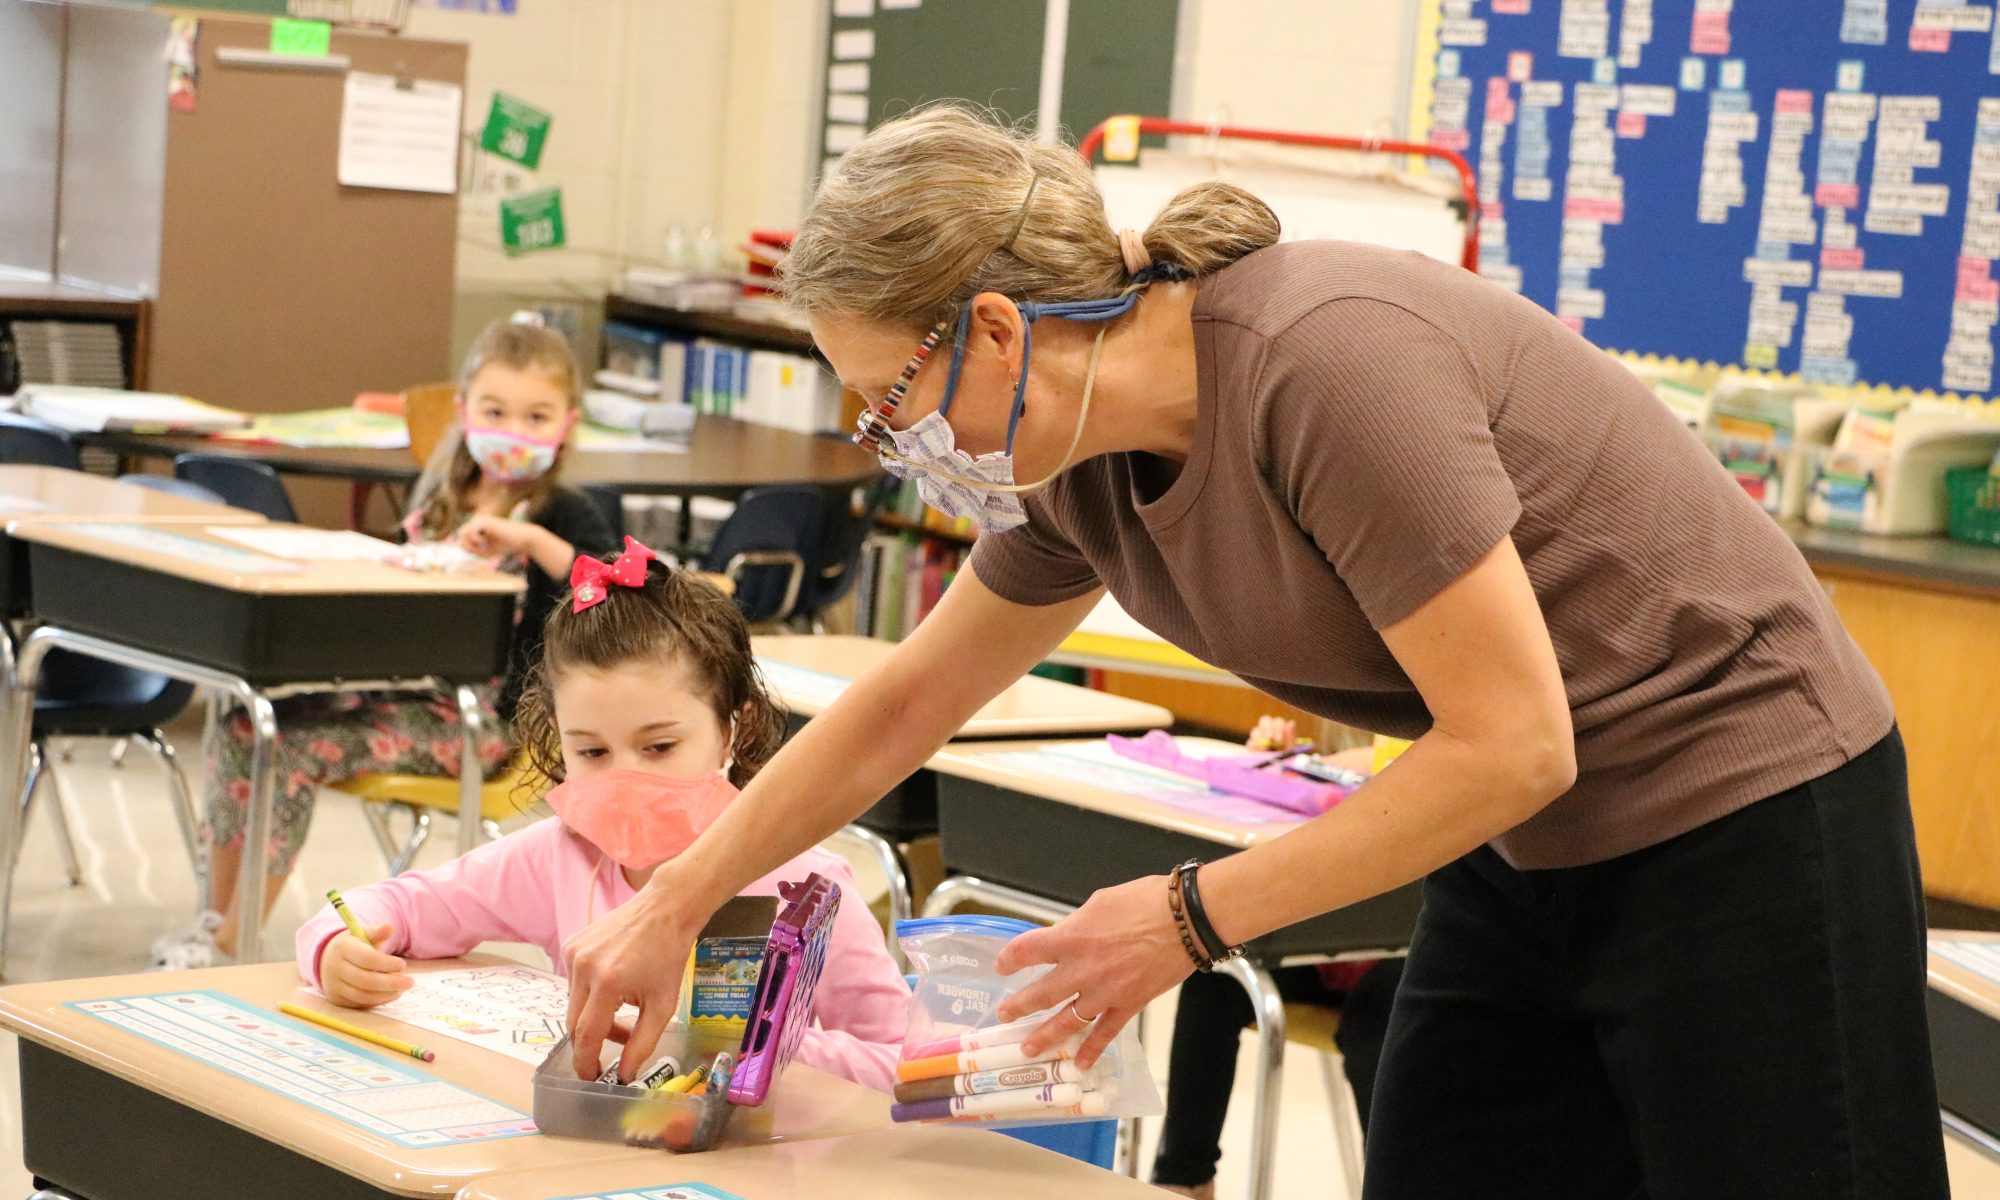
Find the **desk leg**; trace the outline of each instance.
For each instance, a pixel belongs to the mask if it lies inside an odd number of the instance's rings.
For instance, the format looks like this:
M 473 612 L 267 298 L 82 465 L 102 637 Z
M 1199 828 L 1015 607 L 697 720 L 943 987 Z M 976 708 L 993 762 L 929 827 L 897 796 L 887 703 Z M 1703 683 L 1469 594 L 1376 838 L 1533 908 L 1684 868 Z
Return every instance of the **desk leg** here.
M 49 640 L 31 633 L 15 656 L 8 639 L 11 668 L 8 673 L 10 684 L 4 694 L 5 739 L 0 741 L 0 974 L 4 974 L 11 918 L 11 904 L 24 821 L 21 798 L 30 767 L 34 698 L 41 666 L 50 645 Z
M 239 915 L 237 957 L 242 964 L 264 961 L 263 941 L 268 854 L 277 783 L 277 723 L 272 702 L 260 692 L 245 686 L 240 695 L 252 729 L 252 749 L 244 843 L 238 886 Z
M 483 719 L 476 694 L 470 686 L 460 684 L 455 691 L 461 723 L 462 742 L 459 781 L 459 803 L 457 841 L 457 853 L 462 856 L 478 846 L 482 836 L 484 768 L 479 748 L 483 735 Z
M 1252 1200 L 1268 1200 L 1272 1190 L 1285 1048 L 1285 1016 L 1282 998 L 1268 970 L 1239 957 L 1217 964 L 1216 970 L 1236 980 L 1247 992 L 1256 1018 L 1259 1054 L 1256 1071 L 1256 1105 L 1253 1111 L 1252 1151 L 1248 1197 Z

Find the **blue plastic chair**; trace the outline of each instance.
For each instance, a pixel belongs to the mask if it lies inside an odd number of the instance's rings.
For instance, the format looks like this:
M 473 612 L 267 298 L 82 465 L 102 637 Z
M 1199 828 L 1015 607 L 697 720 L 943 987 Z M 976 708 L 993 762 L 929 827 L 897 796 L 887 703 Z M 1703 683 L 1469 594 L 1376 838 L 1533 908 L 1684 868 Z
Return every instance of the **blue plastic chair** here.
M 297 513 L 278 473 L 269 465 L 249 459 L 214 454 L 186 453 L 174 459 L 175 477 L 207 487 L 230 505 L 258 513 L 270 520 L 297 523 Z
M 221 495 L 209 488 L 191 481 L 171 476 L 143 473 L 133 473 L 120 476 L 118 482 L 146 488 L 161 493 L 186 499 L 227 506 L 227 502 Z
M 0 414 L 0 463 L 82 470 L 82 463 L 78 446 L 72 435 L 51 425 L 15 414 Z
M 734 512 L 723 524 L 701 564 L 703 570 L 728 576 L 735 585 L 735 599 L 746 620 L 754 624 L 786 621 L 799 611 L 799 602 L 821 547 L 828 505 L 820 490 L 802 484 L 752 489 L 739 498 Z

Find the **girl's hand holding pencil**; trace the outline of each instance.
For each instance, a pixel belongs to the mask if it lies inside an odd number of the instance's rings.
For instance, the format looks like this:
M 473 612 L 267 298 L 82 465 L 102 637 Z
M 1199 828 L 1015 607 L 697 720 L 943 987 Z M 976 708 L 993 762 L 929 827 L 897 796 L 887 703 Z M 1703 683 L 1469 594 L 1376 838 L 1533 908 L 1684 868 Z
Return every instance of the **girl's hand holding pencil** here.
M 328 940 L 321 953 L 319 969 L 321 991 L 334 1003 L 348 1008 L 371 1008 L 397 998 L 415 982 L 403 959 L 373 948 L 391 937 L 392 927 L 386 924 L 368 930 L 369 942 L 344 934 Z

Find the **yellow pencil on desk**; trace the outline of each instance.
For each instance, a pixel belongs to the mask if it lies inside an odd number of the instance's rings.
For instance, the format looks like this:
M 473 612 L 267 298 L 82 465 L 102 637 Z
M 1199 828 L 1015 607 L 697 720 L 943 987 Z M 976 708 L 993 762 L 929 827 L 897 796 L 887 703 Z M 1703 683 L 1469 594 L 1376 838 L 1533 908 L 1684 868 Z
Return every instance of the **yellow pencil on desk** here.
M 436 1055 L 431 1051 L 350 1023 L 329 1015 L 289 1002 L 281 1002 L 279 1009 L 282 1013 L 382 1047 L 424 1062 L 433 1062 Z
M 374 944 L 365 929 L 347 906 L 337 889 L 329 888 L 326 894 L 330 904 L 342 919 L 350 933 L 372 949 Z

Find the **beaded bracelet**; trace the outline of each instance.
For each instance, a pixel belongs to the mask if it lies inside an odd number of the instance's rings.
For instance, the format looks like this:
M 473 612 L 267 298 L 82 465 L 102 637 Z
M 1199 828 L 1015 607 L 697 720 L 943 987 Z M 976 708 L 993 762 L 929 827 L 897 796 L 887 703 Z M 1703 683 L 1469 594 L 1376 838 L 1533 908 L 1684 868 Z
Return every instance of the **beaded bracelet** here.
M 1206 973 L 1212 969 L 1212 964 L 1197 946 L 1193 932 L 1186 918 L 1182 891 L 1183 885 L 1183 873 L 1195 864 L 1191 862 L 1176 867 L 1172 873 L 1168 896 L 1170 911 L 1183 946 L 1195 968 Z

